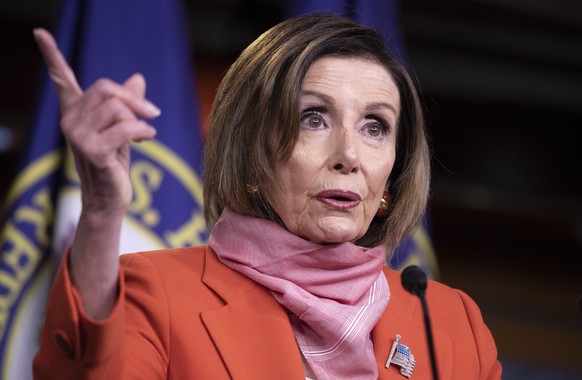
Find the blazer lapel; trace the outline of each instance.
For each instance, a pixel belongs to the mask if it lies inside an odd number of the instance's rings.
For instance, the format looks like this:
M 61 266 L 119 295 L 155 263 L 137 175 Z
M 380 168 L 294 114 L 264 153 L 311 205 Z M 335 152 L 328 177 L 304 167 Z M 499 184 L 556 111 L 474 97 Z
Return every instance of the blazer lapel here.
M 214 253 L 208 247 L 202 281 L 222 298 L 226 303 L 223 307 L 213 310 L 204 311 L 201 315 L 202 320 L 221 356 L 232 378 L 237 379 L 277 378 L 294 379 L 305 379 L 299 352 L 286 312 L 271 295 L 270 291 L 220 263 Z
M 415 357 L 416 363 L 412 378 L 425 378 L 418 376 L 422 366 L 423 360 L 420 350 L 424 350 L 425 344 L 420 344 L 419 338 L 424 336 L 420 335 L 418 330 L 415 323 L 413 323 L 407 313 L 401 313 L 394 304 L 392 297 L 385 312 L 372 331 L 372 339 L 378 367 L 378 379 L 404 379 L 399 371 L 401 369 L 393 364 L 386 368 L 384 367 L 397 334 L 401 336 L 400 343 L 407 345 Z

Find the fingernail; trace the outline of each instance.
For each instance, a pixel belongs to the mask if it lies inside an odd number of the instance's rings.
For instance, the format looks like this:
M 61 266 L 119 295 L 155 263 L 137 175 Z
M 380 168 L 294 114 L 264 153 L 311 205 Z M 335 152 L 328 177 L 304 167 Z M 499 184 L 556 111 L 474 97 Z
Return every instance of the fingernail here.
M 157 117 L 161 115 L 161 110 L 156 106 L 152 103 L 146 100 L 145 105 L 145 107 L 148 113 L 152 114 L 153 117 Z

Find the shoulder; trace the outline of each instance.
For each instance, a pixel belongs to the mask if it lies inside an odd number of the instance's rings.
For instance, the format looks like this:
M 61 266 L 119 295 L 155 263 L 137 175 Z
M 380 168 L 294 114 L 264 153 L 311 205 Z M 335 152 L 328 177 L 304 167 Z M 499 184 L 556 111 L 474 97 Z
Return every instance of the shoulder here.
M 172 294 L 180 293 L 187 289 L 194 292 L 203 286 L 201 281 L 204 271 L 207 247 L 202 246 L 198 247 L 192 247 L 142 252 L 120 255 L 120 263 L 121 269 L 129 288 L 145 288 Z
M 455 364 L 456 370 L 466 370 L 472 373 L 478 372 L 481 374 L 476 378 L 499 378 L 501 370 L 497 357 L 497 351 L 495 343 L 490 331 L 484 321 L 480 310 L 475 301 L 464 292 L 441 283 L 429 280 L 426 293 L 426 297 L 431 323 L 439 351 L 452 351 L 458 360 Z M 407 292 L 402 286 L 400 273 L 386 268 L 385 273 L 390 287 L 391 295 L 388 312 L 392 311 L 397 314 L 396 319 L 401 320 L 412 318 L 416 326 L 420 325 L 423 317 L 421 304 L 418 297 Z M 477 359 L 478 364 L 472 372 L 467 369 Z
M 121 255 L 120 261 L 122 272 L 129 287 L 148 288 L 166 293 L 170 299 L 183 302 L 183 298 L 191 299 L 194 294 L 200 302 L 206 295 L 213 300 L 217 297 L 226 300 L 239 296 L 257 285 L 254 281 L 223 264 L 212 249 L 207 246 L 192 247 L 160 250 Z
M 151 267 L 162 273 L 169 271 L 170 272 L 178 271 L 179 272 L 186 271 L 190 272 L 195 271 L 200 272 L 204 268 L 205 256 L 207 249 L 206 245 L 205 246 L 191 247 L 147 251 L 120 255 L 120 263 L 123 270 L 130 270 L 137 268 Z
M 454 339 L 473 341 L 480 341 L 482 336 L 489 339 L 490 333 L 486 326 L 479 308 L 473 299 L 464 292 L 436 281 L 429 280 L 426 293 L 426 300 L 433 329 Z M 418 297 L 409 293 L 401 284 L 401 276 L 399 272 L 388 269 L 385 272 L 389 283 L 391 294 L 389 306 L 395 312 L 412 316 L 416 320 L 422 320 L 422 308 Z
M 208 248 L 207 246 L 195 246 L 193 247 L 171 248 L 124 254 L 120 255 L 121 262 L 130 264 L 144 259 L 148 261 L 163 263 L 164 262 L 189 261 L 201 259 L 206 252 Z
M 432 318 L 438 318 L 442 317 L 450 320 L 454 315 L 464 319 L 468 314 L 478 314 L 480 317 L 480 310 L 474 301 L 464 292 L 434 280 L 429 280 L 427 285 L 426 298 Z M 401 272 L 386 268 L 385 274 L 389 284 L 391 293 L 391 302 L 394 302 L 399 308 L 409 311 L 420 311 L 420 304 L 417 297 L 409 293 L 401 284 Z

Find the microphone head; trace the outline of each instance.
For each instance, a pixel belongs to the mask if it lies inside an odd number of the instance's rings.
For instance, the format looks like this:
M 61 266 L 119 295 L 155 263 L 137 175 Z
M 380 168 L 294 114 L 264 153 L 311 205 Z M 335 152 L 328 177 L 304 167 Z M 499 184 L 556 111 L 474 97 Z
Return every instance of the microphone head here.
M 405 268 L 402 273 L 401 276 L 402 285 L 407 291 L 420 297 L 423 297 L 427 286 L 427 277 L 424 271 L 419 267 L 415 265 L 412 265 Z

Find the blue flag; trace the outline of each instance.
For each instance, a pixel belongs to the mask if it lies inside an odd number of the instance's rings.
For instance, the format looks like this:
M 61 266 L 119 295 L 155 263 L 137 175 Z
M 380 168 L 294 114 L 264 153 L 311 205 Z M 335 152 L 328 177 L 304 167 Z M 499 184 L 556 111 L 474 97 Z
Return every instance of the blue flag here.
M 403 62 L 406 61 L 404 46 L 398 15 L 399 5 L 398 0 L 298 0 L 291 3 L 290 10 L 291 15 L 296 15 L 319 12 L 332 13 L 350 18 L 355 21 L 361 24 L 372 28 L 382 34 L 385 40 L 386 48 Z
M 86 88 L 102 76 L 121 83 L 136 72 L 142 73 L 147 80 L 147 98 L 162 109 L 162 116 L 150 122 L 159 130 L 155 140 L 132 145 L 132 164 L 130 172 L 134 190 L 134 197 L 123 222 L 121 252 L 204 244 L 208 238 L 203 212 L 200 170 L 202 151 L 202 137 L 187 32 L 180 0 L 66 0 L 55 33 L 58 44 L 75 72 L 82 88 Z M 3 212 L 5 223 L 0 235 L 0 379 L 32 379 L 31 362 L 36 352 L 48 292 L 55 268 L 74 234 L 81 206 L 79 182 L 71 156 L 59 131 L 59 109 L 55 90 L 45 73 L 30 142 L 23 165 L 9 193 Z
M 399 5 L 398 0 L 299 0 L 291 3 L 289 11 L 290 15 L 296 15 L 319 12 L 333 13 L 350 18 L 377 31 L 384 37 L 386 48 L 402 62 L 406 62 L 404 43 L 399 22 Z M 396 248 L 391 257 L 389 263 L 390 267 L 400 270 L 412 264 L 422 267 L 430 278 L 438 278 L 438 266 L 430 237 L 427 218 L 424 217 L 422 223 L 418 226 L 413 235 Z

